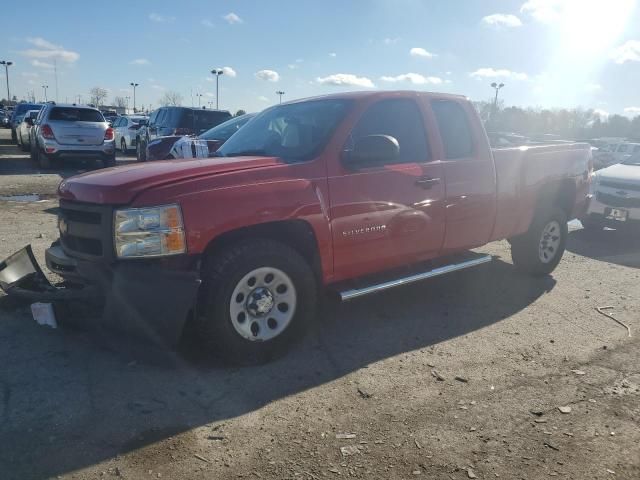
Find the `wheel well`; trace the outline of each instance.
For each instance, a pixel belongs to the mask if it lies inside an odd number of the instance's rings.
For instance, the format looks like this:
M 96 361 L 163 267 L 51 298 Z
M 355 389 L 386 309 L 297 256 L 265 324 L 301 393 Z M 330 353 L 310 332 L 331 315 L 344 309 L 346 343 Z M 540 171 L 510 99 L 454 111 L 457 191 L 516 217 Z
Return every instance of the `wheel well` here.
M 296 250 L 310 264 L 319 281 L 321 277 L 321 266 L 317 240 L 310 224 L 302 220 L 285 220 L 254 225 L 226 232 L 215 238 L 208 244 L 205 250 L 205 256 L 210 256 L 230 245 L 248 239 L 265 238 L 275 240 L 287 245 Z

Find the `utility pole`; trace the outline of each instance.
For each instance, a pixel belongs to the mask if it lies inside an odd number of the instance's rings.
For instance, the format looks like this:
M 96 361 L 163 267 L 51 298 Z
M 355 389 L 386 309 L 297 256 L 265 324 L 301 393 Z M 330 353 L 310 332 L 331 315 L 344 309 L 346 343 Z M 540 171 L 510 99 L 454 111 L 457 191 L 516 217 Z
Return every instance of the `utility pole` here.
M 50 87 L 47 85 L 42 85 L 44 100 L 45 104 L 48 100 L 47 95 L 47 89 Z
M 82 103 L 82 95 L 77 95 L 78 103 L 80 106 Z
M 130 84 L 133 88 L 133 113 L 136 113 L 136 87 L 140 85 L 139 84 L 134 82 L 131 82 Z
M 126 102 L 126 112 L 129 113 L 129 104 L 130 96 L 126 96 L 125 98 Z
M 7 91 L 7 102 L 11 102 L 10 89 L 9 85 L 8 68 L 10 66 L 14 63 L 10 61 L 1 60 L 3 61 L 0 61 L 0 65 L 3 65 L 5 68 L 6 81 Z
M 277 91 L 275 92 L 278 96 L 279 94 L 279 102 L 281 105 L 282 101 L 282 96 L 286 93 L 283 91 Z
M 224 70 L 217 68 L 215 68 L 210 72 L 216 76 L 216 110 L 220 109 L 219 108 L 219 77 L 224 74 Z
M 203 96 L 204 95 L 200 93 L 196 93 L 196 95 L 198 98 L 198 106 L 200 109 L 201 105 L 201 99 Z

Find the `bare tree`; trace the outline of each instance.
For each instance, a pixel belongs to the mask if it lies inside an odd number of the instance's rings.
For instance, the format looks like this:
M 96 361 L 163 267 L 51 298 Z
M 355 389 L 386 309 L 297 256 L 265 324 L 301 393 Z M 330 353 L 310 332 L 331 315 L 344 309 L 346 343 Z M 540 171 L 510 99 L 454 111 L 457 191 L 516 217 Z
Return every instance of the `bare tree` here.
M 125 108 L 127 107 L 127 103 L 126 98 L 125 98 L 121 96 L 118 96 L 114 97 L 114 105 L 120 108 Z
M 96 86 L 90 89 L 89 93 L 91 97 L 91 102 L 98 107 L 103 104 L 106 99 L 108 95 L 107 90 L 101 87 Z
M 164 106 L 179 106 L 182 104 L 183 98 L 181 94 L 177 92 L 173 91 L 168 91 L 163 94 L 164 95 L 160 98 L 159 103 Z

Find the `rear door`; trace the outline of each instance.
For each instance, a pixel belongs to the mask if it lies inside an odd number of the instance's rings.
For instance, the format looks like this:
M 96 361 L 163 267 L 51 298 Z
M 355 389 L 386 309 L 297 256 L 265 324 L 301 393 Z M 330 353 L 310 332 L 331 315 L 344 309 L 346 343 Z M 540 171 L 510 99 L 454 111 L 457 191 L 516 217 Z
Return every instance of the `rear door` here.
M 351 277 L 383 270 L 436 256 L 440 250 L 444 234 L 444 214 L 443 210 L 444 184 L 441 164 L 433 161 L 425 126 L 423 111 L 413 98 L 397 98 L 378 101 L 366 109 L 353 129 L 345 146 L 347 152 L 358 139 L 367 135 L 382 134 L 395 137 L 400 146 L 400 157 L 394 163 L 361 165 L 355 170 L 347 168 L 339 162 L 335 163 L 337 170 L 329 173 L 330 209 L 336 278 Z
M 438 99 L 430 101 L 440 135 L 441 149 L 438 154 L 443 166 L 446 183 L 446 231 L 442 253 L 466 249 L 487 243 L 493 230 L 496 214 L 496 176 L 494 163 L 487 143 L 483 140 L 486 136 L 480 122 L 471 122 L 469 118 L 478 118 L 470 103 L 463 101 Z
M 85 108 L 69 107 L 53 107 L 48 117 L 48 123 L 51 127 L 57 141 L 62 145 L 89 145 L 93 146 L 103 144 L 105 133 L 107 126 L 102 115 L 99 111 Z

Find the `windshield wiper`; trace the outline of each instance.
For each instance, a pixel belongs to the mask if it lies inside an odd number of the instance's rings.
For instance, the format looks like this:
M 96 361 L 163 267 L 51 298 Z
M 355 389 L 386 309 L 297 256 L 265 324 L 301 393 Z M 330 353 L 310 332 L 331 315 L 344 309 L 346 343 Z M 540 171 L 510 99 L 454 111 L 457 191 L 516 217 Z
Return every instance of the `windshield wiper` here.
M 242 151 L 234 152 L 224 155 L 228 157 L 247 156 L 271 156 L 263 149 L 250 149 Z

